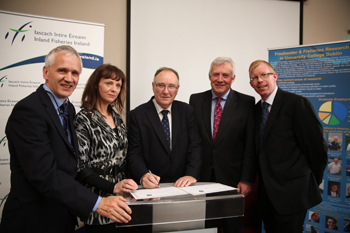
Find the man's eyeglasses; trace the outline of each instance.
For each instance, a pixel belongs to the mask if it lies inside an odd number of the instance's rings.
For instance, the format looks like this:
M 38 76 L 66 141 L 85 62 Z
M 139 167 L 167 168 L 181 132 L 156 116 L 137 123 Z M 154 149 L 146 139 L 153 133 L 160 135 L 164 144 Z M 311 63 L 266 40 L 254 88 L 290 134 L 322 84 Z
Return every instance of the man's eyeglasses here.
M 170 92 L 171 92 L 176 90 L 178 87 L 179 86 L 171 85 L 167 86 L 163 84 L 156 84 L 155 82 L 156 88 L 160 91 L 164 91 L 166 87 Z
M 273 73 L 264 73 L 260 75 L 252 78 L 250 78 L 250 82 L 253 82 L 251 83 L 256 82 L 257 82 L 258 78 L 260 77 L 262 79 L 267 79 L 269 76 L 275 74 Z

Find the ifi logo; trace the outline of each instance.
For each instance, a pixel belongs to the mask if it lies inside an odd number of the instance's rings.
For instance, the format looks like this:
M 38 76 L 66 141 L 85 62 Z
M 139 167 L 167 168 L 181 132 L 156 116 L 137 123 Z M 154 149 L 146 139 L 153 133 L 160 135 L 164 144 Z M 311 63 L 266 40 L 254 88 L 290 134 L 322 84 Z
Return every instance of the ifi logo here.
M 15 32 L 14 36 L 13 37 L 11 45 L 15 42 L 14 41 L 19 34 L 20 33 L 22 34 L 30 30 L 28 29 L 29 30 L 24 29 L 27 25 L 30 28 L 33 26 L 29 25 L 33 21 L 29 22 L 23 25 L 18 29 L 17 30 L 15 29 L 10 28 L 11 31 Z M 7 32 L 5 36 L 5 40 L 6 39 L 9 37 L 10 33 L 11 32 Z M 21 41 L 23 42 L 25 38 L 25 33 L 22 37 Z
M 7 75 L 6 75 L 0 78 L 0 87 L 2 88 L 4 84 L 4 83 L 7 79 Z
M 7 136 L 4 136 L 0 141 L 0 145 L 5 146 L 6 146 L 7 138 Z

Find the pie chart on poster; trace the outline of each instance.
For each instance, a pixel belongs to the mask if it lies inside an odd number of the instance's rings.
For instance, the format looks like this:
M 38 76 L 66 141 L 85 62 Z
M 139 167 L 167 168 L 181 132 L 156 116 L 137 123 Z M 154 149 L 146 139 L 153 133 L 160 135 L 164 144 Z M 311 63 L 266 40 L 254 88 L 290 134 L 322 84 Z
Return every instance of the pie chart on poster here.
M 331 101 L 327 101 L 329 102 L 326 102 L 320 106 L 318 115 L 320 119 L 324 124 L 331 125 L 337 125 L 341 123 L 346 117 L 347 115 L 347 111 L 346 107 L 342 104 L 338 102 Z

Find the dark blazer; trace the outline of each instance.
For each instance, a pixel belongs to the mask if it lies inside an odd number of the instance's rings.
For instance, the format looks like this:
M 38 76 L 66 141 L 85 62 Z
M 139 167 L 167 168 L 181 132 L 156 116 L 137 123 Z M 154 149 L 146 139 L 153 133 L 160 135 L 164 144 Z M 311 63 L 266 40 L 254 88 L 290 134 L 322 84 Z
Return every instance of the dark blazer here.
M 190 105 L 194 107 L 195 116 L 202 139 L 203 155 L 203 161 L 200 181 L 206 182 L 210 181 L 212 168 L 214 167 L 216 182 L 236 187 L 239 181 L 244 181 L 250 183 L 254 183 L 256 178 L 256 160 L 253 147 L 252 148 L 254 137 L 253 133 L 254 127 L 254 123 L 253 116 L 255 101 L 253 97 L 236 92 L 231 89 L 224 107 L 219 127 L 215 141 L 212 138 L 211 127 L 211 112 L 212 94 L 211 90 L 201 93 L 191 95 L 190 100 Z
M 95 204 L 98 196 L 84 187 L 75 180 L 77 165 L 76 158 L 71 148 L 55 109 L 47 93 L 41 85 L 36 91 L 16 104 L 7 122 L 6 132 L 10 154 L 11 182 L 11 190 L 4 207 L 0 231 L 5 232 L 73 232 L 76 217 L 73 213 L 84 219 L 88 216 Z M 75 113 L 73 105 L 69 102 L 68 109 L 71 135 L 75 153 L 79 153 L 76 134 L 72 124 Z
M 137 107 L 129 113 L 128 138 L 128 149 L 127 160 L 130 172 L 133 178 L 136 182 L 140 182 L 140 178 L 149 170 L 153 173 L 161 177 L 160 182 L 174 182 L 179 178 L 186 175 L 194 177 L 198 180 L 200 171 L 202 157 L 201 150 L 201 141 L 193 113 L 193 108 L 186 103 L 175 101 L 172 104 L 171 112 L 172 116 L 172 150 L 170 150 L 162 125 L 153 102 L 153 96 L 150 101 Z
M 318 186 L 322 181 L 324 170 L 327 164 L 327 145 L 323 137 L 323 129 L 309 100 L 301 96 L 292 93 L 286 92 L 279 88 L 277 91 L 267 122 L 265 132 L 260 150 L 259 149 L 259 137 L 261 113 L 261 100 L 256 104 L 255 125 L 255 149 L 259 160 L 261 175 L 259 184 L 264 184 L 268 196 L 277 212 L 282 215 L 293 214 L 306 210 L 320 203 L 322 199 Z

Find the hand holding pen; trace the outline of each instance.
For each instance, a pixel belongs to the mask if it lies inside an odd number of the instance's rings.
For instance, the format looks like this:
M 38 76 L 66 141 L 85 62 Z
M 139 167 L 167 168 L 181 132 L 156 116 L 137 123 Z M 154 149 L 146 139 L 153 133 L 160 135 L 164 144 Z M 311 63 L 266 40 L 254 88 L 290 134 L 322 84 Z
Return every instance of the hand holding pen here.
M 141 183 L 143 187 L 149 189 L 153 188 L 160 187 L 159 185 L 160 177 L 156 175 L 154 175 L 150 170 L 149 172 L 143 175 L 141 179 Z

